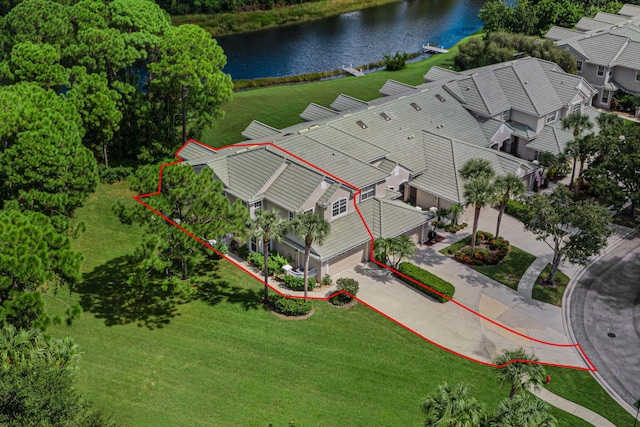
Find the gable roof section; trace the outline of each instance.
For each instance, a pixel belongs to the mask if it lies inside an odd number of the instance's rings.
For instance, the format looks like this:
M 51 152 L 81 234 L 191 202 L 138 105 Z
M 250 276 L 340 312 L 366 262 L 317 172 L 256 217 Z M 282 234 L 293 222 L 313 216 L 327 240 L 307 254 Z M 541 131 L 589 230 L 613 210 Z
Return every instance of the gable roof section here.
M 294 212 L 299 210 L 304 203 L 321 183 L 324 178 L 321 174 L 299 164 L 287 162 L 288 163 L 286 167 L 268 188 L 264 194 L 267 199 L 287 210 Z
M 526 145 L 526 147 L 539 152 L 549 152 L 556 155 L 564 151 L 568 142 L 574 139 L 571 131 L 562 130 L 561 126 L 556 126 L 556 122 L 554 125 L 548 125 L 543 127 L 543 129 L 535 139 Z
M 201 144 L 191 141 L 190 141 L 179 150 L 176 154 L 181 157 L 185 161 L 190 161 L 196 159 L 207 157 L 216 154 L 216 151 Z
M 344 94 L 340 94 L 333 102 L 330 106 L 333 109 L 339 111 L 347 111 L 360 109 L 370 105 L 366 102 L 358 99 Z
M 279 130 L 256 120 L 253 120 L 245 130 L 241 132 L 241 135 L 250 140 L 261 139 L 266 139 L 280 133 Z
M 341 152 L 358 159 L 367 163 L 384 158 L 388 153 L 388 151 L 370 143 L 363 139 L 357 137 L 329 124 L 314 130 L 306 135 L 309 138 L 328 147 L 333 150 Z
M 594 16 L 594 20 L 602 22 L 613 25 L 622 23 L 627 22 L 628 18 L 624 16 L 603 12 L 599 12 Z
M 225 158 L 227 182 L 215 170 L 221 166 L 214 160 L 208 164 L 220 178 L 226 186 L 228 191 L 239 198 L 246 201 L 251 200 L 263 186 L 274 174 L 281 166 L 285 159 L 263 147 L 244 150 L 241 150 Z
M 631 41 L 625 46 L 619 56 L 615 59 L 614 63 L 617 65 L 623 66 L 634 69 L 640 70 L 640 42 L 635 42 Z
M 593 19 L 588 17 L 582 17 L 575 26 L 577 30 L 582 31 L 589 31 L 603 29 L 609 27 L 611 24 Z
M 314 103 L 310 103 L 306 108 L 300 115 L 301 118 L 306 121 L 313 121 L 336 117 L 340 113 L 336 111 L 319 105 Z
M 622 8 L 618 11 L 618 14 L 621 15 L 629 17 L 640 16 L 640 6 L 628 3 L 624 4 Z
M 331 221 L 330 232 L 321 246 L 316 241 L 312 245 L 312 250 L 323 262 L 335 257 L 360 246 L 369 241 L 370 237 L 360 217 L 357 212 L 356 211 Z
M 406 94 L 407 92 L 419 90 L 414 86 L 413 86 L 390 79 L 385 82 L 385 83 L 379 91 L 382 95 L 387 96 L 391 96 L 395 95 Z
M 432 66 L 429 70 L 424 76 L 424 80 L 427 82 L 457 78 L 461 76 L 462 74 L 455 71 L 442 68 L 438 66 Z
M 511 105 L 504 92 L 494 73 L 489 72 L 473 76 L 472 77 L 457 81 L 458 86 L 465 102 L 468 108 L 487 117 L 495 115 L 510 109 Z
M 579 36 L 581 33 L 575 30 L 557 26 L 552 26 L 544 36 L 544 37 L 555 41 L 577 36 Z
M 422 225 L 432 217 L 428 213 L 399 201 L 388 200 L 376 198 L 371 198 L 359 204 L 359 208 L 370 230 L 375 238 L 393 238 L 398 236 Z
M 583 50 L 589 54 L 588 61 L 597 65 L 610 66 L 628 42 L 627 38 L 622 36 L 608 33 L 604 33 L 595 36 L 584 38 L 576 42 Z
M 513 109 L 540 117 L 563 107 L 562 103 L 549 79 L 538 61 L 532 60 L 527 61 L 522 61 L 514 62 L 512 66 L 494 70 L 494 72 L 501 86 Z

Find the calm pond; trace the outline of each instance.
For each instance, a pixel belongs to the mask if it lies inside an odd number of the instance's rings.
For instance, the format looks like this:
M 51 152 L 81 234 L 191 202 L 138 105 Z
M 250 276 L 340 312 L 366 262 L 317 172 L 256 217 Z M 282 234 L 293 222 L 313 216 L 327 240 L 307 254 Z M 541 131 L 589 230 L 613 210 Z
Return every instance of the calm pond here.
M 384 54 L 393 54 L 397 51 L 411 53 L 420 51 L 423 44 L 429 43 L 433 45 L 449 47 L 464 37 L 480 29 L 482 25 L 477 15 L 485 0 L 407 0 L 297 25 L 217 38 L 229 60 L 224 70 L 235 79 L 250 79 L 262 77 L 292 75 L 365 64 L 381 60 Z

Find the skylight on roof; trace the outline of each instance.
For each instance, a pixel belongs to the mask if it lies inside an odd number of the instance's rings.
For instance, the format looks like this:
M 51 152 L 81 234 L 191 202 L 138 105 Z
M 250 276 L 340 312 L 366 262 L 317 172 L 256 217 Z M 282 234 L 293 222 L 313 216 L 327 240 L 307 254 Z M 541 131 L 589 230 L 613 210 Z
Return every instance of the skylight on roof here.
M 362 121 L 360 120 L 359 119 L 356 123 L 357 125 L 363 129 L 367 129 L 368 126 Z
M 436 94 L 435 96 L 440 102 L 444 102 L 447 100 L 444 97 L 439 94 Z
M 386 121 L 390 121 L 391 119 L 391 118 L 387 113 L 383 112 L 381 114 L 380 112 L 380 116 Z
M 421 111 L 421 107 L 417 104 L 415 102 L 411 102 L 413 103 L 410 103 L 411 107 L 415 109 L 417 111 Z

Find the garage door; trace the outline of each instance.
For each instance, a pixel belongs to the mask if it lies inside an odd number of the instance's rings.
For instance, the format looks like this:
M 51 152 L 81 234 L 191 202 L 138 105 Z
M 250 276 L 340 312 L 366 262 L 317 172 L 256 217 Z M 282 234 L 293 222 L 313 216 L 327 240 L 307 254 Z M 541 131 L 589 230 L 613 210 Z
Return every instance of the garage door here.
M 332 276 L 338 275 L 338 274 L 355 266 L 365 260 L 366 251 L 368 247 L 368 243 L 364 245 L 359 247 L 337 257 L 329 261 L 329 275 Z

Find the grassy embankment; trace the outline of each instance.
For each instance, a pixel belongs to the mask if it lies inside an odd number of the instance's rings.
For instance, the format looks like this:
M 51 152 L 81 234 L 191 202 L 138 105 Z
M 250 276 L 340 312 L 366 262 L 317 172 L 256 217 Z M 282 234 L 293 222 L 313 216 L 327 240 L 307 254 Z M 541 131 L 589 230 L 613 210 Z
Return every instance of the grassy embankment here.
M 102 185 L 86 206 L 78 210 L 78 218 L 87 222 L 87 230 L 73 245 L 87 256 L 84 269 L 86 283 L 75 293 L 58 296 L 69 302 L 81 300 L 92 308 L 70 327 L 57 326 L 48 331 L 55 336 L 72 335 L 84 353 L 79 374 L 79 388 L 87 397 L 112 414 L 115 421 L 127 426 L 188 426 L 208 425 L 287 426 L 292 419 L 299 426 L 419 425 L 422 419 L 420 404 L 442 382 L 470 382 L 472 393 L 488 408 L 493 409 L 499 400 L 508 395 L 508 389 L 499 386 L 493 369 L 454 356 L 429 344 L 362 305 L 345 310 L 318 301 L 315 315 L 304 321 L 285 321 L 263 309 L 259 301 L 261 285 L 225 261 L 213 265 L 209 281 L 203 286 L 200 298 L 167 311 L 160 307 L 140 304 L 139 290 L 126 284 L 121 269 L 127 269 L 126 256 L 133 251 L 141 232 L 135 227 L 121 225 L 110 212 L 110 205 L 119 200 L 131 200 L 124 184 Z M 560 425 L 587 426 L 575 417 L 554 409 L 553 414 L 561 421 Z M 48 306 L 54 311 L 64 309 L 52 301 Z
M 141 235 L 139 228 L 120 224 L 109 208 L 120 199 L 132 202 L 124 184 L 102 185 L 77 216 L 87 224 L 87 230 L 73 245 L 85 255 L 84 283 L 76 293 L 58 295 L 69 302 L 82 301 L 86 312 L 71 327 L 57 326 L 48 331 L 55 336 L 73 336 L 84 353 L 79 374 L 79 389 L 124 426 L 230 425 L 285 426 L 291 421 L 303 426 L 360 425 L 421 425 L 420 403 L 442 382 L 470 381 L 472 394 L 491 410 L 509 391 L 498 386 L 493 369 L 463 360 L 429 344 L 361 305 L 345 310 L 317 302 L 317 313 L 306 321 L 283 321 L 258 305 L 261 285 L 224 261 L 215 264 L 198 300 L 181 305 L 148 304 L 144 295 L 156 290 L 141 290 L 126 284 L 127 256 L 133 251 Z M 241 140 L 239 133 L 254 117 L 279 128 L 299 121 L 298 115 L 310 101 L 328 105 L 341 91 L 363 99 L 372 99 L 388 77 L 414 84 L 420 83 L 429 63 L 411 64 L 405 71 L 295 86 L 277 87 L 241 93 L 225 107 L 228 116 L 217 129 L 208 132 L 208 142 L 221 146 Z M 577 402 L 587 392 L 602 404 L 589 400 L 588 406 L 624 426 L 632 418 L 614 403 L 588 374 L 563 369 L 554 376 L 554 385 L 566 384 L 561 395 Z M 585 426 L 589 424 L 553 408 L 560 425 Z M 51 311 L 62 310 L 55 301 L 48 301 Z M 440 55 L 432 63 L 448 59 Z M 575 382 L 580 388 L 569 387 Z
M 201 26 L 215 37 L 229 34 L 256 31 L 275 27 L 302 23 L 384 4 L 395 2 L 400 0 L 337 0 L 329 1 L 326 0 L 282 7 L 278 7 L 271 10 L 234 13 L 199 14 L 171 16 L 173 25 L 194 24 Z

